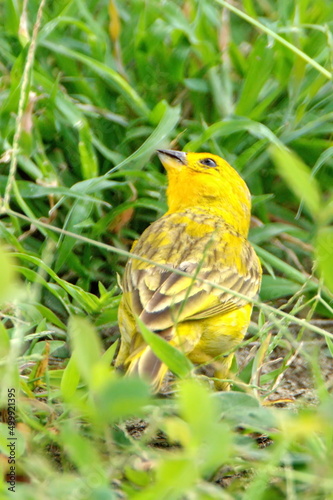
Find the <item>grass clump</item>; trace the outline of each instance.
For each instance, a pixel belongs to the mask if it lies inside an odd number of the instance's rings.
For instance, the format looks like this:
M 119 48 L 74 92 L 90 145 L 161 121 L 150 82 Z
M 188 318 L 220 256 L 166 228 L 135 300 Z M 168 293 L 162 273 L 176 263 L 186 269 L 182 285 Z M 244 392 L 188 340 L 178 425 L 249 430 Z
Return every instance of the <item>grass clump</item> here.
M 80 499 L 130 498 L 136 499 L 225 499 L 332 498 L 332 290 L 332 79 L 332 7 L 330 0 L 286 2 L 244 2 L 236 7 L 225 1 L 172 0 L 168 2 L 133 0 L 15 2 L 8 0 L 0 5 L 0 60 L 0 112 L 1 276 L 0 368 L 2 419 L 0 426 L 1 498 L 11 498 L 8 456 L 8 389 L 15 388 L 16 497 L 23 500 L 66 497 Z M 250 330 L 241 350 L 232 393 L 217 393 L 193 374 L 181 356 L 172 362 L 181 379 L 173 399 L 153 397 L 144 381 L 121 377 L 110 365 L 117 346 L 118 272 L 121 276 L 131 242 L 153 221 L 165 212 L 165 177 L 153 153 L 160 146 L 196 151 L 207 150 L 222 156 L 240 171 L 252 191 L 254 223 L 250 236 L 266 271 Z

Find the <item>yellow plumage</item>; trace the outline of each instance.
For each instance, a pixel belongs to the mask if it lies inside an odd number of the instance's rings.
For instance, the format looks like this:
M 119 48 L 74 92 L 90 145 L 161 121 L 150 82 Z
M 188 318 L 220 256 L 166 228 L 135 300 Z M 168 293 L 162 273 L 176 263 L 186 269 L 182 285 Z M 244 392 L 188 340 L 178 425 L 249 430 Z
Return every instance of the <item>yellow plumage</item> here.
M 250 194 L 245 183 L 235 170 L 224 160 L 208 153 L 186 153 L 161 149 L 158 153 L 168 175 L 168 212 L 161 218 L 150 225 L 132 247 L 131 253 L 191 274 L 194 278 L 186 277 L 136 259 L 128 259 L 123 280 L 123 296 L 119 309 L 119 325 L 121 333 L 121 345 L 115 366 L 125 365 L 128 373 L 136 373 L 151 380 L 154 388 L 158 390 L 167 372 L 167 367 L 159 360 L 145 343 L 137 327 L 135 317 L 140 317 L 147 327 L 184 352 L 192 362 L 200 364 L 212 362 L 217 379 L 227 378 L 233 355 L 223 356 L 241 341 L 245 334 L 250 320 L 252 305 L 245 300 L 195 279 L 199 277 L 251 298 L 258 294 L 261 278 L 261 269 L 259 261 L 247 238 L 250 221 Z M 215 383 L 218 389 L 228 389 L 228 383 Z

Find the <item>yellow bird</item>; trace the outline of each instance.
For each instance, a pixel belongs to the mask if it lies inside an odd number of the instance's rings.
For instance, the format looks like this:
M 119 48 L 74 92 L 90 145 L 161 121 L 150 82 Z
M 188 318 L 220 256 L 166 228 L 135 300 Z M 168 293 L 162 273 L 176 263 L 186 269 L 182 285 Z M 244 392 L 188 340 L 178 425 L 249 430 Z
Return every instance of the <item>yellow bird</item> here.
M 119 309 L 119 324 L 121 335 L 121 345 L 115 366 L 124 366 L 128 372 L 150 379 L 155 390 L 159 389 L 168 370 L 167 366 L 161 362 L 145 342 L 136 324 L 136 316 L 140 317 L 147 327 L 184 352 L 191 361 L 197 364 L 212 364 L 215 378 L 220 379 L 215 384 L 218 389 L 227 390 L 230 384 L 222 380 L 227 378 L 234 354 L 223 355 L 234 348 L 244 337 L 250 321 L 252 306 L 247 300 L 233 295 L 233 291 L 254 299 L 259 290 L 262 272 L 258 257 L 247 239 L 251 213 L 251 196 L 246 184 L 236 171 L 223 159 L 213 154 L 158 150 L 158 155 L 167 172 L 168 178 L 167 198 L 168 210 L 165 215 L 150 225 L 133 245 L 131 252 L 135 255 L 150 259 L 152 263 L 130 258 L 126 266 L 123 282 L 123 295 Z M 166 265 L 188 273 L 194 277 L 186 277 L 159 267 L 154 263 Z M 195 278 L 202 278 L 230 290 L 224 291 Z

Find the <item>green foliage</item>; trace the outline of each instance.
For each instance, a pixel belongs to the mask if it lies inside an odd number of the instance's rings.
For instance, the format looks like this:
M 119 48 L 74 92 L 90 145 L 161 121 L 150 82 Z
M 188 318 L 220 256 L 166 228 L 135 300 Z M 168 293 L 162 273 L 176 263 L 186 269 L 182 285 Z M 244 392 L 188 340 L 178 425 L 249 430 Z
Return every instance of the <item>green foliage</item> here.
M 327 227 L 320 230 L 317 240 L 317 256 L 319 268 L 322 272 L 328 287 L 333 291 L 333 271 L 332 267 L 333 255 L 333 231 L 332 227 Z
M 320 205 L 320 192 L 315 179 L 311 178 L 311 171 L 307 166 L 294 155 L 291 154 L 288 150 L 275 148 L 272 147 L 271 152 L 273 159 L 280 174 L 285 180 L 287 184 L 304 203 L 311 215 L 318 217 L 321 208 Z
M 151 348 L 158 358 L 164 362 L 172 372 L 180 377 L 185 377 L 193 369 L 193 365 L 183 353 L 161 337 L 150 331 L 145 325 L 140 318 L 137 318 L 137 322 L 141 333 L 145 341 Z
M 332 401 L 330 381 L 333 350 L 332 333 L 333 164 L 332 121 L 332 1 L 241 1 L 239 8 L 223 0 L 131 0 L 63 0 L 52 2 L 6 0 L 0 4 L 0 166 L 0 269 L 0 399 L 2 408 L 7 408 L 8 388 L 16 388 L 17 483 L 15 495 L 18 500 L 71 498 L 80 499 L 220 499 L 332 498 Z M 154 154 L 158 147 L 208 151 L 221 155 L 241 172 L 253 195 L 254 225 L 249 233 L 265 272 L 256 314 L 243 346 L 245 362 L 234 369 L 233 392 L 213 393 L 208 375 L 200 379 L 184 355 L 140 325 L 145 340 L 179 378 L 173 398 L 153 396 L 145 381 L 120 375 L 111 365 L 117 346 L 117 313 L 121 291 L 118 284 L 132 241 L 166 210 L 164 173 Z M 309 377 L 313 379 L 313 390 L 291 408 L 273 408 L 272 399 L 284 405 L 301 393 Z M 6 457 L 7 424 L 0 423 L 1 470 L 9 473 Z M 0 475 L 0 498 L 12 498 L 6 480 Z M 290 379 L 288 394 L 278 392 L 284 379 Z M 257 446 L 261 438 L 271 446 Z
M 0 278 L 0 304 L 4 303 L 6 300 L 10 300 L 11 290 L 13 287 L 15 276 L 14 264 L 12 260 L 8 255 L 8 254 L 3 247 L 0 247 L 0 267 L 2 271 Z

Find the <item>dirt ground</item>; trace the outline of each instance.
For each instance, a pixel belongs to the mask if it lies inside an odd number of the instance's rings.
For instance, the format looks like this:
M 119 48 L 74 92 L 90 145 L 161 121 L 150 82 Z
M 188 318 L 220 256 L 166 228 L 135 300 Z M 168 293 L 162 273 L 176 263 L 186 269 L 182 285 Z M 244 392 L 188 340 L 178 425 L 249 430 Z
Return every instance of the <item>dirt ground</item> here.
M 333 391 L 333 359 L 327 347 L 325 339 L 316 339 L 304 342 L 302 348 L 292 356 L 289 365 L 275 383 L 272 391 L 271 385 L 262 385 L 262 391 L 260 395 L 265 397 L 265 402 L 273 404 L 275 402 L 277 407 L 301 407 L 318 404 L 318 398 L 316 394 L 312 365 L 306 358 L 304 352 L 309 353 L 317 352 L 318 363 L 328 391 Z M 277 346 L 265 361 L 261 369 L 261 377 L 272 370 L 276 370 L 281 365 L 288 354 L 288 350 Z M 248 363 L 249 359 L 257 349 L 260 343 L 252 343 L 237 352 L 237 361 L 240 369 Z M 129 421 L 126 427 L 128 433 L 135 438 L 139 438 L 146 429 L 148 424 L 143 420 L 139 419 L 134 419 Z M 150 445 L 164 448 L 169 446 L 162 434 L 155 437 Z M 173 379 L 172 374 L 163 388 L 163 394 L 167 397 L 171 397 L 170 385 Z M 263 446 L 267 445 L 265 439 L 263 439 Z
M 309 354 L 318 352 L 318 365 L 328 391 L 333 390 L 333 360 L 324 339 L 317 339 L 312 341 L 304 342 L 303 347 L 294 357 L 292 361 L 281 377 L 273 392 L 269 395 L 268 400 L 272 401 L 282 399 L 290 400 L 296 402 L 301 403 L 301 405 L 317 404 L 318 400 L 315 389 L 315 378 L 313 372 L 313 364 L 309 362 L 303 354 L 303 350 Z M 262 374 L 266 373 L 273 369 L 275 369 L 281 364 L 287 353 L 286 349 L 277 347 L 269 357 L 268 362 L 263 367 Z M 240 353 L 240 358 L 244 355 Z
M 319 403 L 315 388 L 315 378 L 313 372 L 314 363 L 309 361 L 315 352 L 317 363 L 328 390 L 333 391 L 333 360 L 324 338 L 315 338 L 302 343 L 302 347 L 291 355 L 288 366 L 283 373 L 275 382 L 272 389 L 272 382 L 268 385 L 262 385 L 262 390 L 260 396 L 264 397 L 265 404 L 292 409 L 309 406 L 314 406 Z M 247 476 L 252 474 L 251 470 L 238 472 L 227 467 L 223 467 L 215 473 L 212 482 L 221 487 L 226 488 L 239 482 L 243 483 Z M 279 368 L 290 353 L 287 348 L 276 347 L 264 362 L 260 372 L 260 377 Z M 130 419 L 126 425 L 126 430 L 132 438 L 139 439 L 144 433 L 149 432 L 148 423 L 141 419 Z M 260 342 L 250 344 L 237 352 L 237 361 L 240 369 L 245 366 L 257 351 Z M 159 449 L 175 448 L 175 444 L 170 444 L 166 436 L 161 432 L 157 432 L 150 438 L 150 446 Z M 258 448 L 264 448 L 272 444 L 272 440 L 264 435 L 253 434 L 253 439 L 257 442 Z M 172 375 L 164 388 L 165 396 L 170 398 L 170 383 L 173 379 Z

